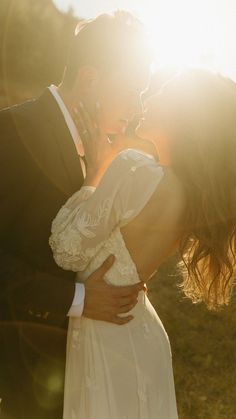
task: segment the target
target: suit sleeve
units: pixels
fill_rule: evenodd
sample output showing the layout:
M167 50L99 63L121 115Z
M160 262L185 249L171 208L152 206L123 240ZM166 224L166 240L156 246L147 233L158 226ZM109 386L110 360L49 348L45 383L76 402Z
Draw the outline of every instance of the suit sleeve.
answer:
M18 233L19 229L22 225L22 218L26 216L26 208L32 193L36 190L42 176L30 156L22 145L20 136L15 119L14 111L10 110L0 111L0 128L1 132L0 145L0 316L2 320L26 321L57 325L64 327L67 321L66 315L72 303L75 289L74 274L69 272L64 272L55 265L52 269L43 268L39 263L34 263L30 249L25 250ZM23 231L22 238L29 233ZM37 243L37 237L34 242ZM39 222L35 219L35 223Z

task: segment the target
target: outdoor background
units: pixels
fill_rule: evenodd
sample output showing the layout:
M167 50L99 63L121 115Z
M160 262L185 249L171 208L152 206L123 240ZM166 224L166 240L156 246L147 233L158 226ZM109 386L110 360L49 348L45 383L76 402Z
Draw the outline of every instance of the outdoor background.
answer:
M98 13L119 7L134 10L150 27L156 50L156 67L162 64L201 64L226 73L236 80L236 8L233 1L210 1L188 2L184 1L174 2L172 11L170 0L165 2L141 1L89 1L41 0L0 0L0 109L39 95L46 86L52 83L57 84L62 76L67 54L67 49L79 16L84 17L93 17ZM176 268L177 256L163 266L150 284L149 296L165 326L171 342L179 415L179 419L236 419L236 301L235 296L230 306L217 313L209 312L203 305L194 305L183 297L177 286L180 281ZM188 6L191 2L193 9Z

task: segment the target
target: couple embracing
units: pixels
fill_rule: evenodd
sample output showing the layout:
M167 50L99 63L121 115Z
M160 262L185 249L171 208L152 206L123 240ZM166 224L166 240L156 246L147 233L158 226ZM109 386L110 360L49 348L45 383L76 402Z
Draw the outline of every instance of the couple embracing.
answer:
M41 324L45 326L64 326L67 330L67 341L63 419L178 419L169 339L162 324L147 296L146 284L163 261L178 249L183 261L183 292L195 302L203 301L211 310L228 303L233 286L235 263L236 174L235 169L236 147L236 90L233 82L221 76L197 69L189 70L175 76L142 104L141 93L148 85L150 61L148 43L141 24L128 13L117 12L112 15L103 15L79 25L70 52L62 82L59 87L51 86L37 99L0 112L2 180L1 227L2 315L6 322ZM135 138L127 138L124 133L129 122L137 114L141 115ZM15 388L8 377L8 383L3 389L3 408ZM24 411L23 394L18 387L16 402ZM5 356L10 365L11 359L5 344ZM14 356L21 362L21 353Z

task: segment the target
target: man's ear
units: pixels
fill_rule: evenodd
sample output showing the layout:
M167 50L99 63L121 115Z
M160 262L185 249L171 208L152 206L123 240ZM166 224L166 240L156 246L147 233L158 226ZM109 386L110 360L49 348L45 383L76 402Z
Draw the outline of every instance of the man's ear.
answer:
M87 92L97 84L99 80L99 75L98 71L95 67L87 65L81 67L78 72L77 79L77 85L79 86L80 90L80 91Z

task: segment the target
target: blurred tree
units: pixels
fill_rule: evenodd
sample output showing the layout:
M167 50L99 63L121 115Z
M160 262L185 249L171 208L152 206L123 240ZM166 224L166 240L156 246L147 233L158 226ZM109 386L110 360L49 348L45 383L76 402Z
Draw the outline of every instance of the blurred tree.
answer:
M69 9L68 13L64 14L55 7L51 0L1 0L0 5L0 80L1 84L0 91L1 101L0 106L11 104L19 100L31 97L38 93L42 88L51 83L58 83L61 79L66 61L68 48L76 26L78 19L73 16L73 11Z

